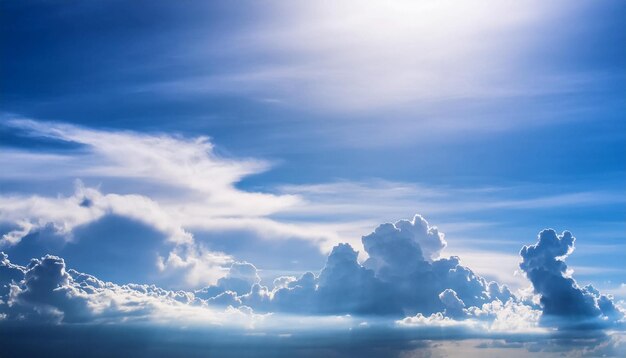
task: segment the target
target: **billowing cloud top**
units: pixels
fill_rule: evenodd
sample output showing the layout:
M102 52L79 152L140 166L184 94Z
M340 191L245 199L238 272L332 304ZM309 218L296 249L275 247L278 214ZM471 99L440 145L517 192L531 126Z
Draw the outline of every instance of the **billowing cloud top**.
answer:
M326 264L318 274L309 272L298 277L282 277L275 280L273 287L262 286L256 266L243 262L233 262L226 274L213 285L195 292L169 291L153 286L132 284L118 285L102 281L93 276L66 269L64 259L49 255L33 260L26 266L13 265L5 253L0 256L1 290L0 313L7 320L41 319L66 323L78 322L142 320L161 320L173 317L194 321L199 317L213 317L207 323L218 321L225 313L215 314L227 307L230 315L235 312L252 320L258 314L282 312L292 314L378 316L396 319L408 317L401 321L402 325L439 324L443 322L483 322L493 329L505 310L510 320L523 320L517 326L589 329L616 328L622 325L624 314L613 302L610 296L601 294L591 286L580 288L572 278L567 276L567 268L563 259L573 251L574 238L568 231L558 236L552 229L540 232L538 243L522 248L520 268L527 274L539 299L538 304L523 296L515 295L505 286L485 280L467 267L460 265L458 257L432 259L444 245L443 236L419 215L412 220L380 225L373 233L362 237L369 258L362 265L357 261L358 253L348 244L337 244L328 256ZM422 242L438 249L425 258Z
M532 283L536 293L540 295L540 300L543 311L543 317L544 322L559 321L560 325L570 328L569 326L581 328L590 325L610 326L618 319L623 319L623 312L617 309L610 297L601 294L590 285L583 288L579 287L573 278L569 277L564 259L573 252L575 239L571 233L566 231L559 235L553 229L547 229L540 232L538 243L530 246L524 246L520 253L522 260L520 266Z

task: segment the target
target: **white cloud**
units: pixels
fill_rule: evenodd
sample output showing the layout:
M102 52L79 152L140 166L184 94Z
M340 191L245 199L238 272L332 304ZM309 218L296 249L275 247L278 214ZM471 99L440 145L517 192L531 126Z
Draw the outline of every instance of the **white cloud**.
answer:
M199 287L215 283L226 274L227 268L233 261L232 257L223 253L210 251L200 246L194 245L179 245L169 252L167 257L158 257L156 265L161 272L170 276L180 272L185 279L187 287Z
M81 144L87 146L88 152L84 155L76 155L70 159L76 163L75 168L65 175L70 176L106 178L111 177L132 179L136 178L148 182L157 183L181 190L180 195L200 196L207 209L213 206L220 208L210 213L214 216L219 215L227 217L244 213L250 216L267 215L289 206L298 201L297 197L286 195L278 196L262 193L247 192L236 189L233 185L246 176L267 170L269 164L259 160L238 160L219 157L213 151L213 146L205 136L192 139L179 138L169 135L151 135L119 131L99 131L69 125L38 122L27 120L11 120L10 125L28 131L29 135L46 137ZM38 162L43 163L49 155L45 154ZM54 168L44 167L58 173Z
M253 313L250 309L229 307L224 310L209 306L203 301L195 299L192 293L181 291L168 291L152 285L139 285L135 284L119 285L102 281L93 276L66 269L64 260L54 256L46 256L40 259L36 259L27 267L13 266L7 261L0 262L0 268L22 272L23 280L9 282L10 290L8 296L7 305L0 305L0 310L4 310L3 316L21 320L30 319L38 321L104 323L139 322L168 323L182 321L187 325L214 325L244 328L251 328L264 319L263 315Z
M541 316L541 310L532 307L521 302L517 302L513 300L509 300L505 304L500 301L495 301L484 304L481 308L473 307L468 310L471 316L477 319L486 319L490 322L488 327L489 331L502 332L536 333L548 331L543 327L539 327L539 320Z
M187 232L177 223L154 201L144 196L134 195L103 194L93 188L85 188L79 180L74 195L67 197L59 196L55 198L36 196L0 196L0 221L14 222L21 227L4 235L0 244L7 244L14 245L33 230L42 228L49 224L53 225L57 233L64 235L70 240L72 231L75 227L95 221L109 214L124 216L144 223L164 233L174 243L189 243L193 240L191 234Z
M447 316L439 312L426 316L420 313L414 316L407 317L396 321L397 325L404 327L464 327L476 332L526 333L547 333L551 330L539 325L539 320L541 316L541 310L535 309L523 303L510 300L505 303L496 300L492 302L483 304L482 307L471 307L465 310L468 318L459 320Z
M444 316L440 311L429 316L425 316L419 312L416 316L406 317L401 320L396 321L396 325L408 327L415 326L434 326L438 327L457 326L463 326L476 327L480 324L476 321L464 320L456 320L446 316Z
M571 307L567 309L593 308L591 315L566 317L572 321L565 322L543 319L554 312L554 295L552 286L538 285L537 271L551 270L563 274L567 268L562 260L572 252L574 239L568 232L559 237L551 230L541 231L538 244L524 247L520 254L523 260L520 266L528 275L536 294L540 295L539 304L529 292L514 296L508 288L496 282L489 282L460 263L457 257L437 258L433 251L423 251L422 244L432 247L434 240L438 251L444 247L443 237L422 218L417 215L413 221L402 220L394 224L382 224L371 234L362 239L370 257L362 266L357 260L357 252L347 244L336 245L318 276L309 271L298 278L286 277L276 280L273 288L261 286L257 268L250 263L233 261L229 258L188 246L179 245L159 266L187 269L188 276L207 276L206 271L221 270L224 275L214 285L194 292L169 291L153 286L132 284L120 286L74 271L67 272L63 258L48 255L31 261L26 267L12 264L4 253L0 253L0 302L0 313L12 319L39 317L57 322L77 322L143 320L168 322L181 319L191 324L222 324L222 314L197 309L209 306L234 306L225 313L241 315L241 319L227 315L227 323L244 322L252 326L265 317L252 312L286 312L302 314L397 316L415 314L397 321L397 325L404 327L442 328L461 329L464 334L482 335L501 332L507 334L548 332L544 327L559 328L577 327L573 323L597 320L598 324L583 329L600 330L615 327L619 330L624 314L610 296L604 295L590 285L580 289L571 278L553 276L551 280L565 280L574 290L556 292L562 295L583 295L590 298L579 303L591 306ZM551 238L551 234L563 244L545 242ZM210 262L219 262L213 267L206 267ZM231 262L228 272L222 268ZM212 314L211 319L205 318L206 314Z
M126 181L161 185L160 189L155 192L147 191L138 195L103 194L93 189L79 188L105 204L88 207L79 206L84 193L77 193L71 197L44 198L37 196L4 196L0 205L0 215L11 221L19 219L20 215L62 224L64 233L76 226L110 212L122 215L128 214L137 219L142 215L162 231L171 231L172 236L182 237L183 233L174 233L176 227L211 230L228 230L237 229L258 230L261 235L280 237L303 236L318 240L329 235L334 236L330 230L313 232L294 225L269 219L270 215L291 209L302 200L299 195L253 192L236 189L235 184L246 176L267 169L268 163L257 160L238 160L220 157L213 153L213 148L206 138L188 139L165 135L152 135L124 132L92 130L69 125L46 123L24 120L13 120L11 125L27 131L32 136L44 136L85 145L86 151L52 158L47 154L12 152L2 157L4 166L18 168L19 178L35 180L34 173L42 172L46 178L92 178L103 180L114 178ZM3 171L2 178L15 178L16 171ZM59 162L64 162L63 168L56 167ZM162 228L168 224L172 229Z

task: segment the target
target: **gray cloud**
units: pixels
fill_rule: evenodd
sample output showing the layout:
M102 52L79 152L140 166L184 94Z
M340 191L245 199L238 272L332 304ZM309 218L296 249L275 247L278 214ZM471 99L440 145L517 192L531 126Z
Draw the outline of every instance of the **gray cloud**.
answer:
M537 244L523 247L520 253L522 260L520 267L526 274L533 285L535 292L541 296L540 300L543 311L542 321L548 325L557 325L563 328L583 328L610 325L623 317L623 313L615 306L610 297L601 294L591 285L581 288L574 279L568 276L567 269L564 259L574 251L575 238L570 232L566 231L559 235L553 229L547 229L539 232Z

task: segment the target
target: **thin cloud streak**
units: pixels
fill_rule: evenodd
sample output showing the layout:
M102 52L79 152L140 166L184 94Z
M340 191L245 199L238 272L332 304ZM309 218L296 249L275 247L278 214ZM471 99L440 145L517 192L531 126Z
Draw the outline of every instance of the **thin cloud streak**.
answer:
M490 1L480 5L450 1L428 2L393 1L388 3L340 1L315 3L274 3L269 5L272 9L249 28L234 35L230 42L224 40L219 55L238 57L255 54L260 60L241 69L233 68L227 72L149 85L137 89L179 95L234 93L261 94L300 105L314 104L312 108L343 112L356 112L453 99L509 97L568 92L598 78L597 74L539 73L532 66L533 59L525 59L523 54L533 49L533 43L543 27L563 14L563 7L536 1ZM215 53L195 43L179 50L191 59L200 57L211 58ZM581 7L568 4L567 9L572 12Z

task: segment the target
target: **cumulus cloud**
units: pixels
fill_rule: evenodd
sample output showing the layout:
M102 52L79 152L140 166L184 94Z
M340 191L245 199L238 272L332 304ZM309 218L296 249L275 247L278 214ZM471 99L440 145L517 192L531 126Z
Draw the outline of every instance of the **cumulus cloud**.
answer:
M499 299L505 301L512 296L507 288L494 282L490 283L466 267L460 265L457 257L435 259L445 244L442 234L432 227L419 215L411 221L405 220L392 224L384 224L362 239L369 259L361 265L358 260L358 253L348 244L337 244L328 256L326 264L318 274L308 272L299 277L282 277L275 280L273 288L262 286L255 266L246 262L233 262L226 258L194 259L209 253L178 246L170 255L158 263L163 270L168 266L189 269L189 265L199 265L203 262L220 262L216 269L221 269L223 277L216 279L214 284L192 294L193 298L212 305L251 307L260 312L284 312L323 315L329 314L386 315L400 316L420 313L431 314L442 312L451 317L457 317L466 306L478 306ZM57 257L47 256L39 260L34 260L24 270L24 278L19 280L20 268L11 266L15 283L11 287L10 302L16 306L33 307L52 316L62 315L65 320L80 321L94 304L91 296L85 294L85 290L76 285L78 281L65 271L65 263ZM206 275L200 267L194 267L198 275ZM425 257L422 243L429 248ZM79 309L70 311L65 304ZM39 286L39 282L47 282L47 286Z
M333 248L323 269L317 274L309 272L299 277L285 277L275 280L274 287L266 287L254 282L249 293L240 296L242 303L263 311L277 311L314 314L370 314L400 316L422 313L429 314L446 311L451 318L463 315L465 306L478 306L497 300L505 302L513 296L508 288L495 282L488 282L468 268L460 265L458 257L437 258L445 243L443 235L420 216L415 216L413 220L403 220L396 223L380 225L374 232L361 238L368 258L362 265L358 260L358 253L348 244L339 244ZM218 294L217 287L209 287L202 292ZM426 252L422 247L422 243L427 247ZM457 301L456 307L453 299Z
M253 284L258 284L261 280L258 274L255 266L250 263L244 262L233 262L225 276L220 278L215 285L207 287L201 290L196 291L196 296L206 298L211 298L221 294L234 295L234 296L248 294Z
M443 312L437 312L427 316L421 313L395 321L399 326L408 327L433 326L452 326L465 327L474 331L496 334L500 333L513 334L544 334L550 331L540 326L539 321L542 313L540 308L522 301L513 298L503 302L497 299L478 307L474 306L466 308L464 303L458 297L453 290L448 289L440 294L440 298L446 307Z
M402 220L395 224L384 224L362 238L368 259L362 264L357 260L358 254L349 244L339 244L333 248L323 269L317 274L309 272L299 277L282 277L275 280L272 288L264 286L257 281L252 265L246 265L248 282L251 286L250 291L242 295L219 285L201 291L206 295L215 294L214 299L232 304L239 303L264 312L284 312L314 314L343 314L397 316L406 316L405 324L436 322L441 325L458 321L469 321L491 331L542 332L542 327L571 328L567 322L578 322L577 328L597 329L614 324L623 318L623 314L610 297L602 294L591 286L580 288L567 274L567 267L562 260L573 251L574 238L568 233L559 236L550 230L541 231L539 244L524 247L521 252L523 260L521 267L533 285L535 296L522 293L515 295L504 285L487 281L467 267L461 265L458 257L434 258L444 246L443 235L428 225L424 218L417 216L412 221ZM424 240L436 248L425 258L421 244ZM554 320L555 316L564 320Z
M23 279L24 275L24 268L20 266L12 264L9 260L7 255L3 252L0 252L0 301L7 298L10 290L11 284L18 282Z
M583 328L588 325L610 325L623 318L623 314L613 303L611 298L601 294L591 285L581 288L569 274L567 267L564 261L574 250L575 238L570 232L566 231L559 235L553 229L547 229L540 232L536 244L523 247L520 253L522 260L520 267L525 273L533 285L535 292L541 296L540 301L543 311L542 321L546 324L557 324L563 327Z
M263 317L254 314L244 307L237 309L231 307L217 310L208 306L206 301L198 299L191 292L165 290L153 285L132 284L120 285L102 281L93 276L73 270L67 270L64 259L55 256L47 255L39 259L34 259L25 267L10 263L6 255L1 252L0 270L3 289L0 293L0 312L7 320L65 323L87 322L92 323L116 323L132 321L141 322L170 322L174 320L183 320L188 323L249 326Z
M87 296L70 285L71 277L65 270L65 262L60 258L48 255L40 259L33 259L26 269L23 280L18 284L12 284L8 304L31 309L43 317L62 320L67 323L85 321L90 313Z
M383 276L396 276L411 271L418 270L424 261L432 262L433 259L438 257L440 252L446 245L443 234L439 233L436 227L430 227L425 219L417 214L412 221L402 220L394 224L389 223L381 225L372 233L362 238L363 245L370 258L363 265Z
M569 275L564 259L573 252L575 239L568 231L558 236L552 229L542 231L536 244L524 247L520 253L522 260L520 267L527 275L538 298L537 302L523 295L516 296L504 285L488 281L461 264L458 257L439 258L440 253L445 245L444 236L421 216L416 216L411 220L402 220L392 224L382 224L371 233L362 237L363 245L369 258L361 264L358 260L358 252L348 244L337 244L328 256L325 266L318 273L308 272L298 277L285 276L275 279L272 287L263 286L257 268L249 262L237 262L228 257L201 258L212 253L180 245L158 264L163 270L168 265L185 269L202 276L207 275L202 265L207 262L219 262L214 268L222 272L212 285L194 292L170 291L153 286L131 284L116 285L73 270L66 270L64 259L49 255L33 260L26 266L13 265L4 253L0 257L1 298L0 313L7 319L36 315L45 319L66 322L81 322L118 316L141 317L150 316L150 312L166 307L169 313L173 307L232 307L264 313L279 312L294 314L333 315L372 315L407 318L400 321L403 325L452 325L465 320L464 326L481 327L494 331L536 331L542 326L555 326L562 329L615 327L625 315L609 296L602 294L591 286L579 287ZM99 198L94 198L90 205L95 205Z
M192 243L190 244L178 245L171 250L166 256L157 256L156 265L160 274L171 281L181 277L185 284L172 285L176 287L196 287L207 284L212 284L219 280L225 273L228 266L234 261L231 256L221 252L211 251L200 245Z
M275 330L286 325L297 325L301 330L340 326L357 330L385 327L406 338L406 334L435 338L444 329L456 337L548 337L555 327L568 334L561 339L603 336L606 328L619 329L623 314L610 297L589 286L581 288L568 276L564 258L573 251L574 239L568 232L558 235L552 230L541 231L537 244L524 247L521 252L523 262L520 266L529 277L538 300L523 294L515 295L505 286L486 280L460 264L458 257L426 259L419 238L438 239L440 244L433 247L443 247L443 236L436 231L421 217L417 216L411 221L404 220L394 224L383 224L370 234L363 236L367 253L377 264L358 263L358 253L348 244L337 244L328 256L326 264L318 273L308 272L298 277L285 276L276 278L272 287L263 286L257 267L247 262L230 262L223 276L210 286L196 292L167 290L154 285L136 284L119 285L67 268L63 258L50 255L34 259L26 266L14 265L4 253L0 253L0 316L3 322L106 323L139 322L232 326L248 329L257 326ZM567 307L557 309L553 300L558 300Z

